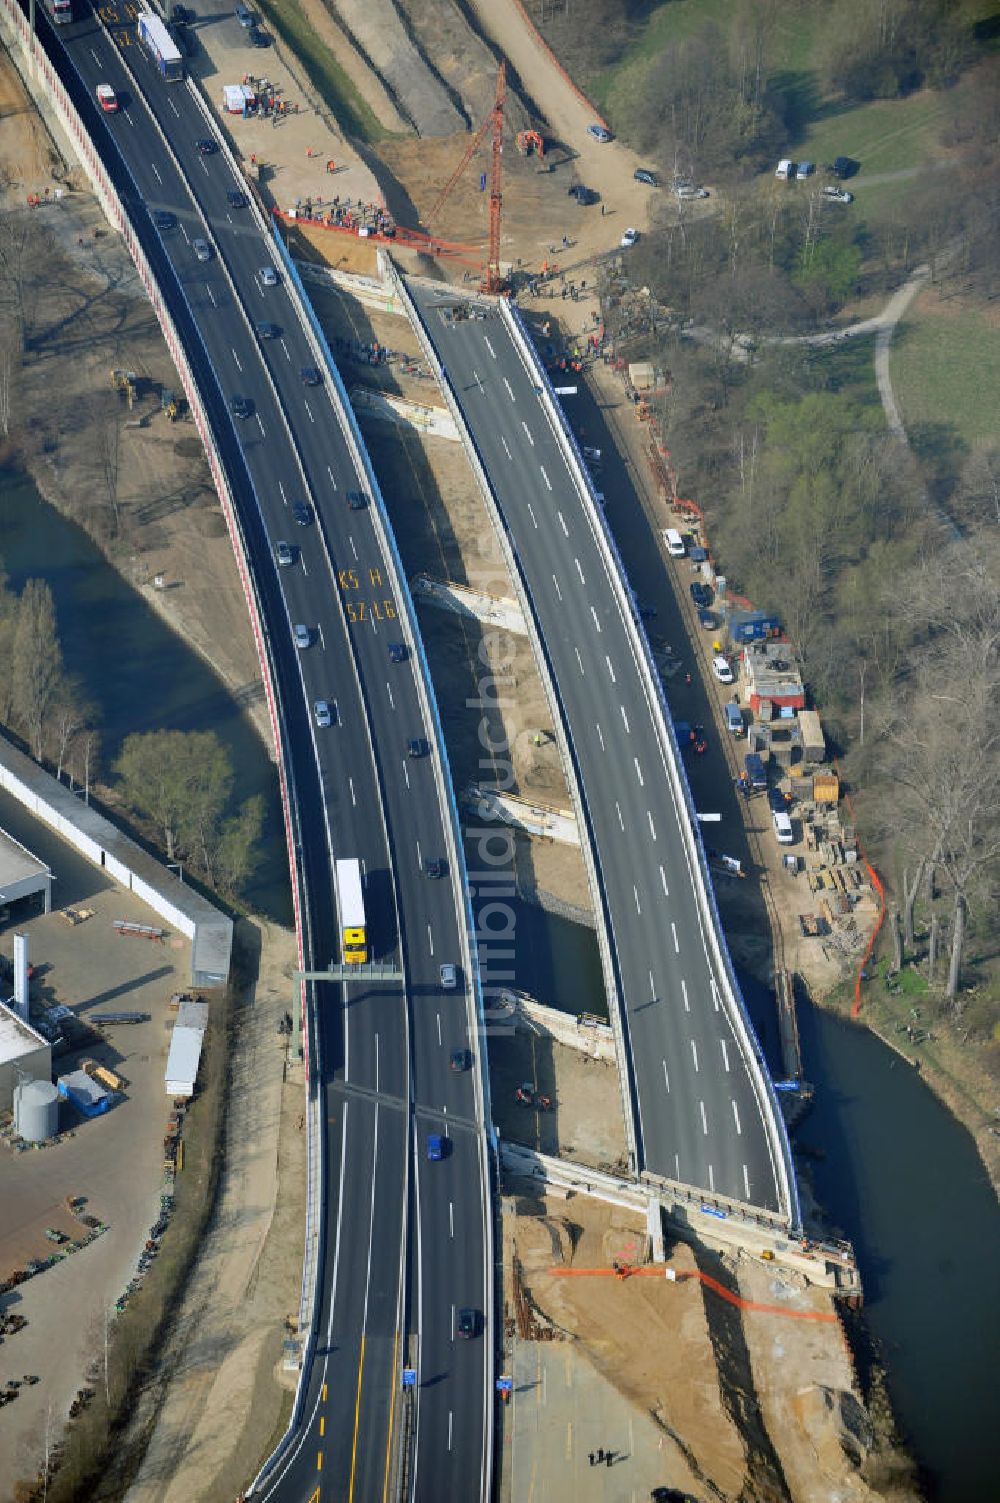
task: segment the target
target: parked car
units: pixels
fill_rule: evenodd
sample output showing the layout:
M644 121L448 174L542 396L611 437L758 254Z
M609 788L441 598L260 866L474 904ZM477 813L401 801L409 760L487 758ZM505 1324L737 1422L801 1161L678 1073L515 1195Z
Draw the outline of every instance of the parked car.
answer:
M824 197L831 200L842 203L849 203L853 202L854 196L849 190L843 189L833 185L825 185L822 191Z
M807 178L815 171L815 164L810 161L802 161L797 164L796 171L796 179L803 180Z
M567 190L568 196L573 197L580 206L591 206L599 201L600 196L596 191L579 184L571 187Z
M734 675L728 659L723 654L717 654L713 657L712 664L713 672L718 681L723 684L728 685L734 683Z
M678 199L684 201L698 199L704 199L710 196L708 189L688 184L676 186L675 192Z
M622 248L630 248L635 245L638 238L638 232L635 228L628 227L621 236L620 244Z
M840 179L848 178L857 172L859 164L848 156L838 155L830 166L830 170Z
M774 813L787 813L789 806L789 800L779 787L770 786L767 794L769 806Z
M794 830L790 819L787 813L782 811L773 811L772 816L777 843L785 845L794 843Z
M240 3L235 8L235 15L240 25L246 29L250 29L254 24L254 14L247 5Z
M645 185L654 187L658 186L658 181L655 174L650 170L642 168L637 168L633 174L634 180Z
M693 581L689 586L691 598L698 609L707 609L712 605L714 598L714 593L711 587L701 581Z
M253 47L260 48L265 48L270 46L271 42L270 34L255 25L251 27L248 33L248 40Z
M778 164L775 170L775 177L781 180L789 180L795 178L795 163L789 159L781 159Z
M603 144L610 142L613 138L611 131L603 125L598 123L593 123L587 126L588 133L596 140Z

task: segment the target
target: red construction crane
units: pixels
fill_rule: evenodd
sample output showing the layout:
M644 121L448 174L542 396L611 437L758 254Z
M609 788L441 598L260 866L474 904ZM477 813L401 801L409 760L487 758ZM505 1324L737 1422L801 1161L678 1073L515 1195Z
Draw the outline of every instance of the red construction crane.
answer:
M506 65L502 60L499 66L494 105L471 139L461 159L429 213L425 217L425 222L429 227L438 215L489 130L492 134L492 153L490 179L488 252L481 287L484 292L495 293L500 292L501 282L499 262L502 210L502 175L503 121L506 87Z

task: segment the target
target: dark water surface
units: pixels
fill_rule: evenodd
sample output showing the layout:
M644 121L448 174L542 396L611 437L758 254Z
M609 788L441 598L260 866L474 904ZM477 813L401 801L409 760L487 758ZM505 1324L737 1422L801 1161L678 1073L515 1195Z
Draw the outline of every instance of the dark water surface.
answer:
M866 1030L805 1004L798 1009L806 1073L817 1086L815 1104L799 1130L804 1142L825 1148L827 1157L811 1166L819 1202L854 1243L864 1282L866 1319L882 1347L894 1409L912 1451L925 1470L929 1495L942 1503L993 1503L1000 1498L1000 1411L997 1376L1000 1353L1000 1209L970 1134L953 1118L909 1065Z
M95 707L105 776L128 734L162 729L214 731L228 750L235 770L234 792L238 802L259 792L265 799L264 858L243 896L252 907L285 924L291 923L291 905L285 845L276 772L247 716L239 709L223 682L109 565L85 533L47 504L25 476L0 470L0 562L18 593L29 577L44 579L52 590L65 666L81 681L86 699Z

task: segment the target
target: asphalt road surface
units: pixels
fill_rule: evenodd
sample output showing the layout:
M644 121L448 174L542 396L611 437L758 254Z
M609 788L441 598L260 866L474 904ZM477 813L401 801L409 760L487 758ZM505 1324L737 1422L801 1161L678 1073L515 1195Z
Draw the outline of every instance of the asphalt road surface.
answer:
M316 363L283 284L264 286L259 272L278 263L247 208L231 206L226 192L240 187L221 152L203 156L195 142L210 134L184 83L166 84L137 39L128 6L103 8L104 29L90 13L57 33L67 55L60 69L126 202L184 339L229 474L266 621L301 817L299 854L306 897L306 964L315 969L340 956L331 875L335 856L361 859L373 956L402 963L406 984L315 985L317 1074L326 1139L317 1342L299 1434L260 1495L277 1498L383 1499L402 1411L400 1359L416 1367L417 1385L408 1422L412 1498L483 1498L493 1313L485 1308L485 1219L489 1212L473 1069L451 1069L452 1051L477 1045L468 1035L465 975L451 992L440 984L440 965L460 961L461 873L425 876L424 861L445 855L444 829L431 758L439 754L420 710L412 651L401 664L390 660L390 643L406 642L367 497L353 509L347 493L367 490L354 468L326 372L319 386L306 384L301 371ZM456 1333L456 1310L465 1305L482 1312L486 1329L469 1341ZM428 1132L446 1133L452 1151L434 1164L425 1157ZM120 108L106 115L95 104L99 82L116 89ZM333 708L332 725L319 727L312 706L322 698ZM292 545L292 563L280 567L274 552L279 539ZM428 756L407 756L411 737L427 738ZM293 627L308 628L309 646L293 646ZM295 521L296 504L312 508L304 525ZM195 255L198 238L211 247L206 261ZM243 398L245 417L231 413L233 397ZM139 84L138 94L123 67L120 49Z
M696 1189L782 1212L781 1180L764 1120L776 1107L769 1092L759 1097L739 1032L722 1002L726 983L711 955L694 889L697 877L680 832L689 810L675 799L643 675L590 518L550 422L532 369L527 368L498 315L456 320L445 315L456 299L424 282L410 287L492 485L516 554L567 722L610 933L637 1107L638 1166Z

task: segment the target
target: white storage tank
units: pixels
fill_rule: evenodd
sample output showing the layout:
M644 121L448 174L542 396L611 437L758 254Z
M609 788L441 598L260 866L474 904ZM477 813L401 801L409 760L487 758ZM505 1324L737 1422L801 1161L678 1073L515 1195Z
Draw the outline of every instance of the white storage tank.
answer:
M56 1086L49 1081L35 1080L16 1086L13 1095L15 1132L24 1140L30 1142L44 1142L56 1135L59 1129L59 1107L60 1097Z

